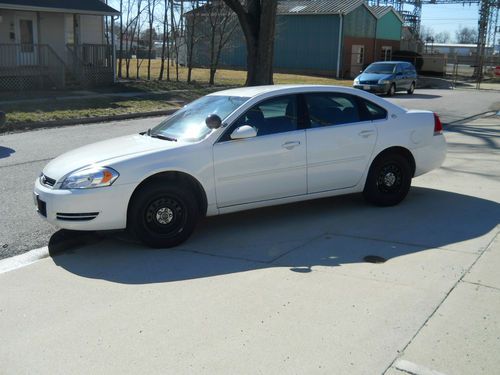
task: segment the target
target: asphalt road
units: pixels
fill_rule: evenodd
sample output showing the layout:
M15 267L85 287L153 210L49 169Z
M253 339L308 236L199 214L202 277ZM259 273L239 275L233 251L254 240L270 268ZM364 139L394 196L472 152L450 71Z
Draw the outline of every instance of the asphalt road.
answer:
M53 158L64 152L86 144L110 138L142 131L158 123L161 118L144 119L39 130L0 136L0 170L3 174L0 183L0 259L19 254L46 245L57 230L40 218L34 209L32 194L33 183L46 163ZM500 99L498 93L469 91L435 90L419 90L412 96L400 94L389 100L407 108L426 109L437 112L445 123L461 120L494 109L500 109Z

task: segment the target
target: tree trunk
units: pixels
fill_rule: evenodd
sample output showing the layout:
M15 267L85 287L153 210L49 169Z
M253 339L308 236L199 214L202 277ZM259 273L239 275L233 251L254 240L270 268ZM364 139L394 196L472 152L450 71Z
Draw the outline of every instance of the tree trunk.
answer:
M123 44L123 36L124 38L123 31L123 18L122 14L123 8L123 0L120 0L120 33L119 50L119 54L118 73L118 77L122 79L122 64Z
M277 5L277 0L247 0L247 9L246 11L238 0L224 0L229 7L237 14L239 20L246 40L247 52L247 75L246 86L273 84L273 62L274 46L275 24Z
M167 29L168 11L167 13L168 7L168 0L165 0L164 3L165 7L164 11L163 28L162 48L161 57L161 63L159 77L158 79L161 81L163 79L165 62L166 45L167 33Z

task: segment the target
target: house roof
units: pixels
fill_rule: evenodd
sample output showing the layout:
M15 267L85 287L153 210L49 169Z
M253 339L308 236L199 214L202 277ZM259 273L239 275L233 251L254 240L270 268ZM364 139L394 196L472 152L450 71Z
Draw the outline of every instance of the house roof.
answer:
M334 1L330 0L292 0L288 1L278 1L277 14L282 15L307 15L330 14L347 14L354 10L365 2L362 0L338 0Z
M369 7L373 14L379 19L384 16L388 13L392 11L401 22L405 22L404 21L401 15L391 6L371 6Z
M45 11L69 13L100 15L119 15L119 12L99 0L0 0L0 9L6 9L32 11Z

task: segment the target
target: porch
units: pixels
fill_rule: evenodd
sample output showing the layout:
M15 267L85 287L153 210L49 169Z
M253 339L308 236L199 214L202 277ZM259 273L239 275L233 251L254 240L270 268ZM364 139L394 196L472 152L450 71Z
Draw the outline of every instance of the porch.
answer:
M26 0L21 6L17 1L0 0L0 90L25 90L76 87L86 88L111 84L114 78L113 54L114 56L113 35L105 35L104 16L115 16L119 13L98 0L91 0L68 2L61 0L42 1Z

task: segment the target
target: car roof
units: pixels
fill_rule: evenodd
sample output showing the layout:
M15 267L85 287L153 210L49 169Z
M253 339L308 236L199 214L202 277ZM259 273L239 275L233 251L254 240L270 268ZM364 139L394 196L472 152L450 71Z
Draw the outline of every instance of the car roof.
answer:
M372 63L373 64L404 64L412 64L406 61L377 61Z
M313 85L296 84L292 85L276 85L254 86L237 88L220 91L209 94L209 95L226 96L232 96L245 97L252 98L264 94L276 92L285 92L296 93L302 91L315 91L319 89L323 90L326 88L345 91L343 90L348 89L355 91L354 89L343 86L329 85Z

